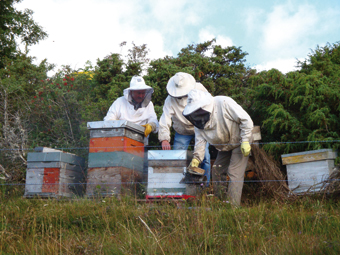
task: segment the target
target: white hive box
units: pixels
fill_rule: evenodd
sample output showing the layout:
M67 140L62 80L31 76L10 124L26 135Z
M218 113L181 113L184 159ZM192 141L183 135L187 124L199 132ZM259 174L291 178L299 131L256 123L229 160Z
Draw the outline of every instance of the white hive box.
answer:
M308 191L311 192L315 192L319 191L322 185L321 182L327 179L332 172L334 165L334 160L337 156L337 153L331 149L321 149L323 150L318 150L302 152L295 153L282 155L282 161L283 165L286 165L287 169L288 184L290 189L293 193L298 194L302 194Z
M186 170L186 166L188 165L188 156L186 150L148 150L148 175L147 194L146 198L154 198L167 196L168 197L186 197L186 184L181 184L179 183L182 179Z

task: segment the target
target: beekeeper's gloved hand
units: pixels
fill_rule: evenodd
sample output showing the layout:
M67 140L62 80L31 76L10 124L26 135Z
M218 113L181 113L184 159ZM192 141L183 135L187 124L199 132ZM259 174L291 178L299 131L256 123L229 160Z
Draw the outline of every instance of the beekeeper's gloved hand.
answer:
M152 131L152 127L149 123L141 126L145 127L145 129L144 134L146 138Z
M189 166L189 168L192 167L198 167L200 163L200 161L198 159L194 158L193 158Z
M241 144L241 148L242 154L246 157L248 156L251 150L251 146L250 146L249 142L242 142Z

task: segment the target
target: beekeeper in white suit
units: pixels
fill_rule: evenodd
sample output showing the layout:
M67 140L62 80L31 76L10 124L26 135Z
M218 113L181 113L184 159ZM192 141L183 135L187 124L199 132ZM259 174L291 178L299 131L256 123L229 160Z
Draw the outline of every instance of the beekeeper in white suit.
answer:
M145 129L144 134L147 138L151 132L157 133L158 129L158 125L159 126L153 103L151 102L151 98L154 91L150 86L146 85L144 79L139 76L133 76L130 83L130 87L124 90L124 96L120 97L116 100L114 102L109 109L106 116L104 117L104 121L111 120L125 120L130 121L136 124L142 125Z
M251 148L253 123L246 111L231 98L226 96L218 96L212 97L210 93L197 90L191 90L188 95L187 105L182 113L195 127L195 146L193 155L193 159L190 166L197 167L204 157L205 147L207 142L214 146L219 151L212 170L212 179L214 187L214 191L220 192L222 187L220 182L225 182L226 178L221 177L225 171L230 178L230 182L228 186L228 197L233 205L238 206L240 205L243 186L244 175L248 160Z
M195 89L207 92L206 88L202 84L197 82L193 76L187 73L179 72L169 79L166 89L169 94L166 99L163 108L163 113L159 122L159 127L158 138L161 143L163 150L171 150L170 141L170 128L172 124L175 131L173 146L173 150L187 150L191 140L193 140L195 136L194 127L182 114L183 111L187 103L187 97L190 90ZM209 185L210 177L210 163L209 144L206 145L201 162L201 168L205 170L205 175L207 178L207 186Z

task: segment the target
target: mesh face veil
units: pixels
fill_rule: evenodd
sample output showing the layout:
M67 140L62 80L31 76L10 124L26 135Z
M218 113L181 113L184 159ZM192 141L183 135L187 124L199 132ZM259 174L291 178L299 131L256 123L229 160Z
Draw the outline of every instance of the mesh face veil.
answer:
M200 129L204 129L206 123L210 120L211 114L213 111L213 107L214 103L213 98L210 93L199 90L193 89L195 90L191 90L188 94L187 104L184 109L182 114L186 118L197 128Z
M184 117L190 121L193 125L199 129L204 129L204 128L206 124L210 119L210 117L211 113L201 108L200 108L188 115L183 115Z
M151 100L153 92L153 89L148 89L144 90L130 90L128 94L128 102L133 105L135 110L139 109L140 108L147 107Z

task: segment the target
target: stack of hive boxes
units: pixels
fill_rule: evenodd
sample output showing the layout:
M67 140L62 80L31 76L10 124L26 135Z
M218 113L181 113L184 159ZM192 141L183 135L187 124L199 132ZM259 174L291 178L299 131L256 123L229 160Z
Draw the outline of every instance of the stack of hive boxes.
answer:
M62 151L44 147L39 147L34 150L37 152L28 153L25 192L24 197L28 198L37 196L42 197L71 197L76 195L78 196L82 195L84 190L83 183L85 175L84 173L85 163L84 159L74 154L68 153Z
M108 121L88 122L87 126L90 131L90 139L88 165L86 194L90 197L97 196L103 196L127 194L136 195L137 183L142 181L144 157L144 127L125 120L119 120L115 121Z
M164 197L179 198L186 198L192 196L188 194L188 188L193 185L187 185L180 182L183 178L186 171L186 167L190 162L191 159L186 150L148 150L148 172L147 199Z

